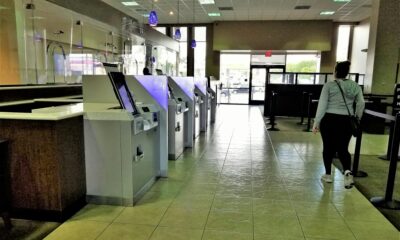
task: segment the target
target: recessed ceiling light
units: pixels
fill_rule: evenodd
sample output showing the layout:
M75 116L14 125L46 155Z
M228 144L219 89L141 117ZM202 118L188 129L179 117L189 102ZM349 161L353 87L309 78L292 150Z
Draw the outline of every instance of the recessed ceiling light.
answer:
M216 12L212 13L208 13L208 16L213 17L219 17L222 15L219 13L214 13Z
M215 1L213 0L199 0L199 3L202 4L215 4Z
M332 15L336 12L334 11L324 11L320 12L320 15Z
M174 15L174 13L175 12L171 11L170 10L169 15Z
M312 7L309 5L298 5L297 7L296 5L294 9L299 10L304 10L309 9Z
M351 2L351 0L332 0L335 2Z
M139 4L137 2L133 1L124 1L126 2L121 2L123 5L128 6L138 6Z

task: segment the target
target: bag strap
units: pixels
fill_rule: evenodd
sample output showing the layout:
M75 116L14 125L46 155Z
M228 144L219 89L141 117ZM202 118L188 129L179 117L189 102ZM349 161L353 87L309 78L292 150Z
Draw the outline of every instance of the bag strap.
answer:
M346 108L348 112L348 115L351 116L353 115L351 114L347 105L346 99L345 98L344 93L341 87L341 86L337 80L334 81L337 83L337 84L339 88L345 104Z

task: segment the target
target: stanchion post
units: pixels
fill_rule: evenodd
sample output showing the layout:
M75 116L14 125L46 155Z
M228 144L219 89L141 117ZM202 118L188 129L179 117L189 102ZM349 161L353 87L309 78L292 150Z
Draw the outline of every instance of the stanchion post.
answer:
M393 140L394 122L391 122L390 125L389 136L387 150L386 154L378 157L380 159L385 160L389 160L390 156L391 149Z
M395 181L396 172L397 168L398 156L400 140L400 113L397 113L395 119L393 137L390 155L390 161L388 177L386 188L385 197L375 197L371 198L371 202L376 206L390 209L400 210L400 202L393 199L393 193Z
M312 101L312 95L314 94L310 93L308 95L308 104L307 113L308 117L307 122L307 126L305 130L303 131L308 132L309 132L311 127L311 117Z
M276 100L277 94L276 92L272 92L271 96L272 95L270 111L270 123L268 123L272 126L269 128L267 128L267 130L272 131L279 131L279 129L277 128L275 128L276 123L275 122L276 106Z
M306 99L306 96L308 93L304 91L302 94L301 101L301 106L300 104L301 110L300 108L301 113L301 117L300 122L296 123L299 125L303 125L304 123L304 116L305 110L304 112L305 106L305 104L304 103Z
M358 177L367 177L368 175L366 172L358 170L359 166L360 154L362 138L362 131L360 131L356 138L355 150L354 154L353 165L352 172L353 170L353 176Z

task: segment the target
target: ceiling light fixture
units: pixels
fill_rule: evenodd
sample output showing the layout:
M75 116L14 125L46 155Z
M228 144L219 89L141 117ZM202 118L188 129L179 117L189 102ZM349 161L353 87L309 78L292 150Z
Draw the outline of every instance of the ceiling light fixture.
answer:
M208 16L213 17L219 17L222 15L219 13L208 13Z
M157 26L158 22L158 17L156 11L154 9L154 0L152 2L152 9L149 14L148 21L149 25L153 27Z
M345 2L351 2L351 0L332 0L335 2L340 2L338 3Z
M199 3L204 5L207 4L215 4L215 1L213 0L199 0Z
M128 6L138 6L139 4L137 2L133 1L124 1L126 2L121 2L123 5Z
M195 0L193 0L193 30L196 28L194 26L195 22ZM191 42L191 48L195 48L197 45L195 38L196 37L194 37ZM191 31L194 33L196 31Z
M324 11L320 12L320 15L332 15L336 12L334 11Z
M174 36L175 40L178 40L178 42L181 38L181 34L180 27L178 26L175 30ZM178 0L177 3L177 23L179 24L180 22L180 0Z

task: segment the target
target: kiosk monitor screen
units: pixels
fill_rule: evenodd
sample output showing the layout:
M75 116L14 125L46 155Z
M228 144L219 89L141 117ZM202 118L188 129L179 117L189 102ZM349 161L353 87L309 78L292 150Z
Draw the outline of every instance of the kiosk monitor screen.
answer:
M138 111L133 100L132 96L126 83L124 74L120 72L108 72L109 77L113 86L115 94L121 105L123 109L125 109L133 114L137 114L139 112Z

